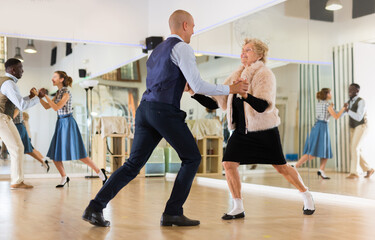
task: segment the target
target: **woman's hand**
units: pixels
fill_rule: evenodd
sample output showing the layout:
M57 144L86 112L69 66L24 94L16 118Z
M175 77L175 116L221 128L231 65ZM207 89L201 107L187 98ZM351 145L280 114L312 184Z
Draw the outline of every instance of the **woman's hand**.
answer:
M41 100L44 96L45 98L46 93L46 89L45 88L41 88L38 93L38 96Z
M241 82L245 83L249 83L248 82L246 78L240 78L236 80L235 83ZM239 95L244 99L247 99L248 95L248 93L246 92Z
M30 91L29 99L30 97L30 99L34 97L38 94L36 88L32 88Z
M335 110L334 111L334 107L333 103L331 103L328 108L328 111L333 118L336 119L336 120L340 118L342 114L346 111L346 109L344 106L337 114Z

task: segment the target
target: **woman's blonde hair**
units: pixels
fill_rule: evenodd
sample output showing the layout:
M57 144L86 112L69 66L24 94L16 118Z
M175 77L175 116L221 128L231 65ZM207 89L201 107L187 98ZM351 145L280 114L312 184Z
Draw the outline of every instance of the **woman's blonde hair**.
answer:
M260 40L256 38L245 38L243 46L244 46L251 43L254 47L253 51L259 56L262 58L258 59L264 63L266 63L267 59L267 56L269 48L268 48L267 44Z

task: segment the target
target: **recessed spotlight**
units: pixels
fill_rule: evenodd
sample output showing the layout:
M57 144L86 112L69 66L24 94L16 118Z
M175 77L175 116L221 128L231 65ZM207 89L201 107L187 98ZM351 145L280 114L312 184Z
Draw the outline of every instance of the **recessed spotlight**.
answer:
M328 1L325 8L327 10L332 11L341 10L339 9L343 8L343 6L340 0L328 0Z

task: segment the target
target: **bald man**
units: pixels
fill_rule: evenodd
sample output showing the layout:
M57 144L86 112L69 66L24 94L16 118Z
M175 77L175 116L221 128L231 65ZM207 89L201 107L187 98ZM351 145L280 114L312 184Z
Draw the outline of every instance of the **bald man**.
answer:
M129 159L124 165L114 172L86 209L82 218L95 226L108 227L111 223L104 219L102 211L116 194L133 179L137 176L141 168L145 165L153 151L163 137L176 150L182 162L180 170L176 178L172 192L161 218L160 226L195 226L201 223L197 220L191 220L183 215L183 206L188 196L194 178L201 160L201 155L194 139L185 122L186 113L180 110L180 101L187 83L194 92L207 95L228 95L232 93L244 94L248 87L248 83L240 82L230 86L210 84L202 80L198 71L193 50L188 44L194 31L194 19L187 11L177 10L170 16L169 23L171 35L154 49L147 62L147 77L146 81L147 89L144 93L136 114L134 139ZM129 207L136 203L129 202Z

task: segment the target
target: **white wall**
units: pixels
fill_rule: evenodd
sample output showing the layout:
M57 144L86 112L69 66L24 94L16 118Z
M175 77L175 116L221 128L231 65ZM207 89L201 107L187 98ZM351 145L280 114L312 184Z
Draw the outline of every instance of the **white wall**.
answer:
M288 65L272 69L277 81L277 103L283 103L286 105L286 109L285 120L280 124L285 124L284 133L283 145L283 149L285 154L290 153L298 153L298 144L300 140L298 137L298 131L299 127L298 123L299 105L299 73L298 64L288 64Z
M53 45L57 46L58 52L58 57L56 65L49 67L51 72L58 70L65 70L75 81L77 83L83 80L79 78L78 69L82 68L86 69L91 76L89 77L97 77L129 63L137 60L145 56L140 49L118 46L88 44L76 43L73 47L73 54L65 56L65 43L56 43Z
M253 37L261 39L268 44L270 49L269 58L284 59L289 62L309 61L332 62L331 48L336 45L337 39L334 24L318 21L311 21L307 19L291 17L285 15L285 3L282 3L233 22L229 23L197 36L192 40L192 46L198 51L207 51L216 53L216 55L235 55L239 56L243 39L247 37Z
M192 45L196 50L238 55L240 51L240 43L244 36L258 37L270 43L270 57L295 60L331 62L331 50L333 46L356 41L375 39L375 14L351 20L351 0L344 0L344 8L335 13L335 23L318 21L286 16L285 3L278 4L283 0L235 0L231 1L221 0L217 1L179 0L149 1L150 0L130 1L109 0L104 2L96 0L92 1L87 0L75 1L71 0L63 1L32 1L28 0L12 1L0 0L0 4L8 10L3 13L3 19L11 18L14 11L21 19L10 24L5 21L0 21L0 34L27 38L63 40L65 39L89 41L101 41L109 43L129 43L137 45L146 37L152 35L168 36L169 32L168 27L168 18L171 12L179 8L185 9L191 12L195 18L197 35L193 38ZM308 4L301 4L300 12L308 12ZM242 17L239 21L232 22Z
M352 0L342 0L344 6L346 6L339 11L335 12L335 30L339 32L338 37L338 41L337 45L340 45L354 42L363 41L368 41L375 42L375 24L373 24L375 21L375 14L367 15L356 19L352 19Z
M283 59L297 63L301 61L313 63L318 62L332 62L332 48L335 46L358 41L370 41L375 42L375 14L368 15L363 17L352 19L351 15L352 7L351 0L343 0L344 8L335 13L335 20L333 23L313 20L307 18L295 17L286 14L286 5L289 2L279 4L235 21L221 26L197 36L193 38L191 44L195 50L209 54L226 56L239 57L242 41L246 37L254 37L259 38L269 44L270 49L269 58ZM298 11L303 12L308 12L308 4L304 4Z
M373 156L375 155L375 149L371 143L375 143L375 93L374 95L375 83L374 79L375 73L374 65L375 61L375 44L355 43L353 47L353 51L354 59L353 57L354 67L354 82L359 84L361 88L359 95L361 97L365 100L366 105L367 109L368 125L368 133L365 141L363 154L365 155L367 161L374 167L375 161Z
M1 0L0 3L3 9L2 14L2 19L15 19L11 23L8 21L0 21L0 35L14 36L55 41L82 41L86 42L93 41L98 41L120 43L139 44L141 40L148 36L148 31L147 27L149 19L147 13L148 0L83 0L43 1L21 0L17 1Z
M173 0L155 1L149 0L149 9L148 13L150 18L148 29L150 35L154 35L167 36L169 33L168 23L169 15L174 11L178 9L183 9L191 13L195 20L195 32L198 34L245 16L282 2L286 0L234 0L230 1L224 0L207 0L203 1L199 0Z
M197 29L210 28L226 23L264 8L278 3L285 0L234 0L230 1L222 0L215 1L211 0L204 1L194 0L165 0L161 1L145 0L90 0L40 1L22 0L16 1L0 0L0 4L4 10L2 19L13 19L16 12L18 21L14 21L10 24L6 21L0 21L0 34L10 36L56 41L67 41L71 42L80 41L86 42L97 41L118 44L132 44L137 45L150 35L165 36L169 34L168 23L168 17L175 9L184 9L190 11L196 19Z

